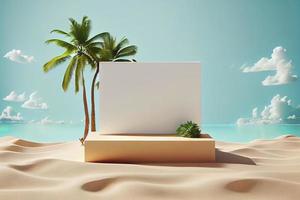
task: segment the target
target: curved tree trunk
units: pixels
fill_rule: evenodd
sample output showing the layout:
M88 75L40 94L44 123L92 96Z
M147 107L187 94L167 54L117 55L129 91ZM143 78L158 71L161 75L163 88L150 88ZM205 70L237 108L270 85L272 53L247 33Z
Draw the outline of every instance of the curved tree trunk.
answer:
M87 99L86 93L85 82L83 77L83 73L82 75L82 79L83 91L83 99L84 107L85 119L85 123L84 134L83 138L80 139L81 143L82 143L82 145L85 140L88 134L89 130L89 113Z
M97 68L92 81L91 92L91 131L96 131L95 112L95 97L94 93L96 81L99 71L99 62L97 62Z

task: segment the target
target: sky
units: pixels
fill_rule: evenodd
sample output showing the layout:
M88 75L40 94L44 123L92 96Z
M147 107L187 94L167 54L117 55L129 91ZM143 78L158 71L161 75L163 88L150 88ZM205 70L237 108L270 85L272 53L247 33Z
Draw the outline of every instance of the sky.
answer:
M124 1L118 0L113 1L91 0L53 0L49 1L31 0L1 0L0 13L0 120L8 119L59 123L63 121L79 122L84 118L81 92L75 95L73 86L66 93L61 90L61 83L66 65L60 65L54 70L46 74L42 70L43 64L56 55L60 54L62 50L54 46L44 44L46 40L55 37L49 33L53 29L67 30L69 26L68 18L72 17L79 20L86 15L92 20L92 34L108 31L120 39L125 36L129 39L130 43L138 46L138 54L134 57L138 62L197 61L201 62L201 90L202 108L201 112L203 123L236 123L240 124L273 123L300 123L300 79L300 23L300 1L296 0L188 0L153 0L149 1L131 0ZM87 70L85 75L89 86L93 73Z

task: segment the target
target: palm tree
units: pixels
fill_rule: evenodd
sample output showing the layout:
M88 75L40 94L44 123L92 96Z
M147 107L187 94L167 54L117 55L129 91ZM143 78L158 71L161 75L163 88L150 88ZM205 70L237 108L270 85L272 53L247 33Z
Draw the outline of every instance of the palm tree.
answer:
M133 45L131 45L127 46L129 42L128 38L123 38L118 44L115 38L109 33L102 33L100 37L102 38L103 42L100 43L100 51L98 52L98 56L96 59L96 70L92 81L91 92L91 131L96 131L95 114L95 105L94 92L96 84L96 80L100 69L100 62L135 62L135 60L128 59L129 56L134 56L137 52L137 46Z
M66 92L68 88L73 75L75 72L75 93L79 92L80 85L82 85L83 91L82 93L83 97L83 101L85 117L85 121L84 136L79 140L83 143L87 136L89 131L89 113L87 99L85 82L84 77L84 70L87 64L91 65L92 69L96 67L95 62L94 62L96 53L100 51L100 47L101 43L96 41L98 38L102 37L103 33L90 38L91 25L91 21L85 16L80 23L71 18L69 19L70 23L70 27L69 32L64 31L56 29L51 31L51 33L57 33L67 37L67 41L59 39L51 39L46 41L47 44L53 43L62 48L65 49L62 54L53 58L44 65L43 68L44 72L47 72L53 69L60 64L69 61L69 63L66 69L62 83L62 89Z

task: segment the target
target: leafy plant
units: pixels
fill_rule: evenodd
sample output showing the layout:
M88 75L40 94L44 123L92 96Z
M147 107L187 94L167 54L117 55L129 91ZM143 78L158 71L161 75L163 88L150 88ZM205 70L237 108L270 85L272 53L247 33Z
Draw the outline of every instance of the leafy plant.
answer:
M182 124L177 128L176 132L177 136L179 136L191 138L196 138L200 137L201 130L200 130L198 125L195 123L191 121L187 121L186 123Z

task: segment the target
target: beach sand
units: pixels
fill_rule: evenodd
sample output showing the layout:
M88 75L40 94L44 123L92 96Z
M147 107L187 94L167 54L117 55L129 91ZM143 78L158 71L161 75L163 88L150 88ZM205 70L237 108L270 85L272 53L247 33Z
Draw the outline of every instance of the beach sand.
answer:
M18 199L22 200L67 199L72 200L81 199L127 200L162 199L175 200L202 199L206 200L213 199L243 200L268 199L277 200L300 199L300 138L292 136L283 136L273 140L258 140L245 144L217 142L216 154L217 158L217 163L177 164L117 164L83 163L83 148L79 141L65 143L47 144L35 143L11 137L0 137L0 200L11 200Z

